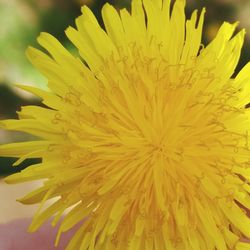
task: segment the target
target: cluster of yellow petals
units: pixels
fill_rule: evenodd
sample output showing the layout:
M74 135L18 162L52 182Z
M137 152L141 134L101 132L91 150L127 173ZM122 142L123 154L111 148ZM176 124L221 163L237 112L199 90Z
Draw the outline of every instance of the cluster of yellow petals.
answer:
M20 158L14 165L28 158L43 158L41 162L7 178L8 184L40 179L44 179L43 185L20 200L24 204L42 203L30 227L30 231L36 231L49 217L54 217L52 224L56 224L63 217L56 240L57 244L61 234L80 223L79 229L68 245L68 249L131 250L205 250L250 249L250 245L240 240L250 237L250 220L244 211L250 208L250 153L248 136L250 111L244 107L250 100L250 64L246 65L236 78L232 77L239 58L244 36L244 30L233 36L237 24L224 23L213 41L206 47L200 46L205 9L198 15L196 10L188 20L185 16L185 0L176 0L171 8L171 0L133 0L131 14L123 8L120 13L107 3L102 10L105 32L99 25L93 14L85 5L82 9L82 15L76 19L77 29L70 27L66 30L66 35L79 50L82 60L73 56L51 35L42 32L37 41L49 54L30 47L27 52L28 57L48 80L48 91L25 86L20 87L40 97L48 108L25 105L19 113L19 120L1 120L1 126L7 129L26 132L41 138L35 141L16 143L0 146L0 155ZM46 201L52 198L57 198L49 207L43 208Z

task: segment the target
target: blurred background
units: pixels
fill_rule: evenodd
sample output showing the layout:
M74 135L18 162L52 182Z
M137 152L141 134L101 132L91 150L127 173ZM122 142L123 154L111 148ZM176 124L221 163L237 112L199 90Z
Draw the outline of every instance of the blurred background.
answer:
M15 83L21 83L27 85L31 85L46 89L46 79L35 69L31 65L25 57L25 50L30 45L39 47L35 39L42 30L50 33L59 39L68 49L73 51L74 49L65 36L64 31L69 25L74 25L74 19L80 15L80 6L85 4L89 6L102 24L100 13L101 13L101 8L105 2L111 3L118 9L130 6L130 0L23 0L0 0L0 119L8 119L17 118L16 111L20 110L20 106L33 104L40 105L39 100L32 96L15 88ZM250 60L250 0L187 0L187 16L189 17L193 9L198 8L200 11L203 6L207 8L203 40L205 45L214 37L218 29L224 20L231 22L240 21L239 29L246 28L247 35L240 62L236 71ZM0 223L15 218L17 209L19 210L18 217L24 212L24 216L29 216L30 211L18 206L15 202L15 198L19 197L36 184L25 184L22 186L7 186L1 181L1 177L3 177L14 172L19 171L32 163L39 162L39 159L35 159L26 161L16 168L11 166L15 159L6 158L0 157L0 196L3 202L0 201ZM7 132L0 129L0 144L27 140L33 138L29 135L16 132Z

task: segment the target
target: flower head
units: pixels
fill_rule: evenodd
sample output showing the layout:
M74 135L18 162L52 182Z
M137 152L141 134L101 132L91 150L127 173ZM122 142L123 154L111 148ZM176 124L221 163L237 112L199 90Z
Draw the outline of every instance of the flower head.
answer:
M250 80L250 64L246 65L236 78L231 78L239 58L245 31L233 35L237 24L224 23L213 41L206 47L201 46L201 38L204 15L204 8L199 15L194 11L190 19L185 20L185 0L176 0L170 12L171 0L133 0L131 15L125 8L119 13L107 3L102 10L105 31L100 27L93 14L85 5L82 9L82 15L76 19L77 29L70 27L66 30L67 36L79 50L82 60L73 56L51 35L42 32L37 41L50 53L44 53L34 48L29 48L27 54L32 63L47 77L49 91L24 86L20 87L42 98L47 107L25 106L19 113L19 120L5 120L0 123L9 130L19 130L38 136L40 140L0 146L0 155L20 157L16 164L27 158L41 157L42 163L31 166L21 172L8 177L6 181L10 183L44 179L43 185L20 200L24 204L42 203L30 227L30 231L34 231L49 218L54 216L53 224L57 223L65 211L56 242L62 233L80 222L80 227L69 244L68 249L153 249L157 250L174 249L249 249L249 244L240 242L241 237L250 237L250 221L245 211L250 208L250 180L249 110L244 107L249 102ZM58 199L50 206L43 209L45 202L54 197Z

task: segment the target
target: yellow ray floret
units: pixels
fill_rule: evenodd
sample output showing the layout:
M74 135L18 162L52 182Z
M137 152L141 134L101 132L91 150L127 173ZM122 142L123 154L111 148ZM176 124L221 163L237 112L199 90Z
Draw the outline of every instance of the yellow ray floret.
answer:
M78 49L81 58L75 58L53 36L42 32L37 41L49 54L33 48L27 50L28 59L48 78L48 91L25 86L20 86L41 98L47 107L26 106L21 109L18 120L6 120L0 122L2 128L27 132L38 137L37 141L0 145L0 155L19 158L15 165L28 158L41 157L41 162L7 178L5 182L12 183L43 179L43 185L19 200L25 204L41 203L40 207L34 217L29 231L36 231L48 218L53 217L53 226L63 217L56 241L57 245L62 234L79 224L78 229L66 249L133 250L203 250L250 249L250 245L242 239L250 238L250 220L245 213L250 207L250 187L249 110L245 108L250 100L250 64L246 65L236 78L232 77L239 58L245 34L244 30L234 35L237 24L224 23L213 41L205 47L200 45L205 11L194 11L189 20L185 15L185 0L176 0L172 6L170 0L133 0L131 13L124 9L119 12L108 3L103 7L102 14L105 30L101 28L93 14L85 5L82 9L82 15L76 19L76 28L70 27L66 30L67 36ZM45 202L52 198L58 198L52 205L44 207Z

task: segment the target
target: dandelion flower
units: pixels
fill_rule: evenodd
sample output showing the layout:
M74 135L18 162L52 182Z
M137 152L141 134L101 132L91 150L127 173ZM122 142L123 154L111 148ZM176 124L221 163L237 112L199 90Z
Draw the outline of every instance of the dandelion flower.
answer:
M133 0L131 13L124 9L118 12L109 4L104 5L102 12L105 30L101 28L93 14L85 5L82 9L82 15L76 19L76 29L70 26L66 31L66 35L78 49L81 59L74 57L51 35L43 32L38 39L39 44L47 50L48 54L31 47L27 50L28 59L47 77L49 91L25 86L20 87L42 98L46 107L24 106L19 113L19 120L4 120L0 125L6 129L26 132L41 138L34 141L8 144L0 146L0 154L4 156L19 157L15 165L28 158L40 157L43 161L5 179L9 183L15 183L43 179L43 185L20 200L24 204L41 203L29 229L35 232L48 218L53 217L53 226L62 219L55 245L62 234L78 223L80 228L68 244L68 249L163 250L167 249L202 250L250 249L250 245L240 240L250 237L250 220L245 213L250 207L250 186L249 111L246 106L250 99L250 64L246 65L234 79L232 75L239 59L245 31L233 34L237 24L223 23L216 36L206 47L200 45L205 9L198 14L195 10L188 20L185 16L185 0L176 0L171 8L171 0ZM49 207L43 205L51 198L56 198Z

